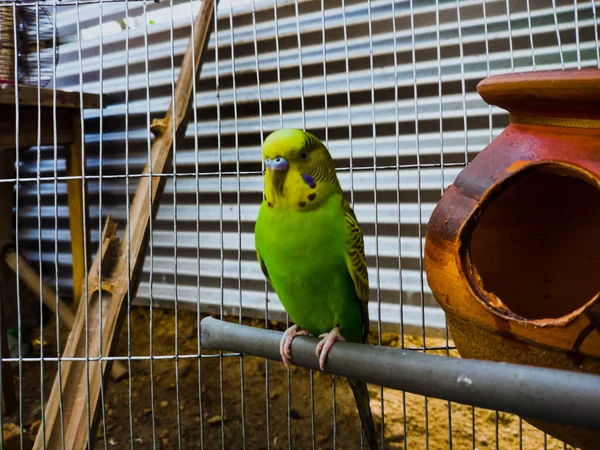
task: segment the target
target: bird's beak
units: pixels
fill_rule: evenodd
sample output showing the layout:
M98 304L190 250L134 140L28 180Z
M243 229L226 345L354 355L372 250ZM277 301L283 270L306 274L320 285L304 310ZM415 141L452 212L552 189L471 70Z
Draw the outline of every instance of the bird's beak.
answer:
M281 157L270 159L272 158L266 158L265 163L267 169L275 171L286 171L288 168L288 162L285 158Z
M267 170L266 179L270 182L277 192L282 193L284 184L289 166L288 162L285 158L281 157L277 157L275 158L266 158L265 163Z

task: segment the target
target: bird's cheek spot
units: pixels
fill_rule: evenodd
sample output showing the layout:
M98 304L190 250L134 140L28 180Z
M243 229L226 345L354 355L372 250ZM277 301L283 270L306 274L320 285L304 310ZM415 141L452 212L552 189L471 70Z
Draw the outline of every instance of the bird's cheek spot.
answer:
M316 193L312 193L308 195L309 202L310 200L311 202L315 200L316 198Z
M267 202L268 207L272 207L273 206L271 202Z
M313 189L316 187L316 183L314 179L309 175L305 174L302 174L302 177L304 181L308 184L311 189Z
M303 201L300 201L298 204L299 207L301 208L305 208L307 205L307 203Z

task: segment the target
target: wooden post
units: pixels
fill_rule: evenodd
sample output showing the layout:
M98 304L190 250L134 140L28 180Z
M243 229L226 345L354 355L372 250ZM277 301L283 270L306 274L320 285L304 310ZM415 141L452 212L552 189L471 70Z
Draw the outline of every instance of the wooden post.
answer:
M97 358L101 335L103 356L110 354L116 342L124 316L124 301L128 294L128 286L131 298L135 297L140 280L149 237L149 223L154 219L165 184L166 177L141 177L130 211L130 221L124 235L131 238L120 241L116 236L116 226L111 217L107 219L98 252L88 276L88 298L82 298L62 357L82 357ZM61 448L61 442L67 449L82 450L93 445L98 414L100 388L110 364L108 360L99 361L89 360L89 373L84 362L63 361L61 365L62 386L55 380L45 411L45 443L42 429L38 432L34 446L35 450ZM144 173L162 174L172 157L173 130L178 138L183 137L187 125L186 114L189 108L193 80L196 75L212 24L214 0L204 0L194 23L194 33L184 56L173 99L165 117L152 123L151 129L156 137L152 146L150 166L145 166ZM64 437L61 432L60 409L60 391L62 391L62 408L64 415ZM102 324L97 323L100 301L103 309ZM86 311L89 319L89 327L87 337L89 344L86 350ZM102 280L97 278L100 261L102 262ZM87 421L88 401L90 406L91 424ZM86 379L89 380L89 398L87 387ZM171 114L174 101L175 115Z
M86 185L82 177L82 155L81 122L79 111L75 111L71 114L72 120L72 140L69 146L66 156L66 169L68 177L78 177L67 180L69 218L71 237L73 295L74 307L77 308L81 296L85 274L85 263L84 232L87 238L85 242L90 242L89 228L84 230L84 213L86 216L86 223L89 223L89 217L87 213L87 208L83 208L83 200L84 190Z

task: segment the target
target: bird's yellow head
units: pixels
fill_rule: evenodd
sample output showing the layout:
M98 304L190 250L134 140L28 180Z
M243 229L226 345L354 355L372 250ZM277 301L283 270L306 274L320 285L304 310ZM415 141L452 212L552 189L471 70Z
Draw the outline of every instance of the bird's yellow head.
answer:
M269 207L291 208L301 210L311 210L316 208L334 193L339 193L341 190L331 155L323 143L315 136L305 131L294 129L281 129L270 134L264 142L262 154L266 169L264 200Z

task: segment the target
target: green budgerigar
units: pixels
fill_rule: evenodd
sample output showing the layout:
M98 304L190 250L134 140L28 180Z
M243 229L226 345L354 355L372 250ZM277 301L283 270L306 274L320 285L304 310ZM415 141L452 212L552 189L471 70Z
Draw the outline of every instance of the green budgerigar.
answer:
M369 328L368 305L369 288L367 268L362 231L351 207L346 200L336 174L332 158L327 148L318 138L305 131L293 129L281 129L270 134L264 142L262 154L266 165L264 195L255 228L255 243L259 262L265 276L276 292L294 325L286 330L280 344L280 352L284 364L289 368L291 352L290 348L293 337L300 335L315 335L321 338L316 351L323 371L329 350L336 340L361 343L366 342ZM358 380L348 379L354 395L369 448L374 450L378 447L366 383Z

